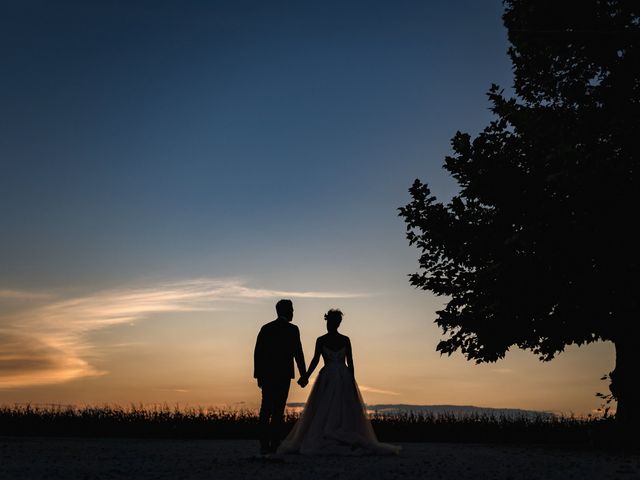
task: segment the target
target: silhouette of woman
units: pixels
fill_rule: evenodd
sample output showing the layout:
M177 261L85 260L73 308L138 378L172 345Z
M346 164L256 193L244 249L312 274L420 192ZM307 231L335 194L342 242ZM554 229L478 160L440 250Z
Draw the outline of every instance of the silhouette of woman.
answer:
M331 309L324 315L328 333L318 338L316 342L315 353L307 372L299 381L302 386L306 385L309 377L318 365L321 355L324 361L324 366L319 373L300 417L289 434L278 449L278 453L299 453L307 455L383 455L398 454L401 447L378 442L366 412L363 401L354 377L354 366L350 339L337 331L343 316L341 310Z

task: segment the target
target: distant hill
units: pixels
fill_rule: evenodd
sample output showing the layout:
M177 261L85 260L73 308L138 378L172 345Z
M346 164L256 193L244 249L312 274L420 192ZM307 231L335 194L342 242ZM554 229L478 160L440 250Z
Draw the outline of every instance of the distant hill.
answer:
M540 411L506 408L494 408L480 407L468 405L422 405L400 404L377 404L375 405L367 405L367 410L371 413L375 413L383 415L404 414L408 413L440 415L453 415L457 417L465 417L471 415L484 415L494 417L519 418L543 419L556 417L555 413ZM287 404L288 407L294 409L300 409L304 407L304 403L296 402Z

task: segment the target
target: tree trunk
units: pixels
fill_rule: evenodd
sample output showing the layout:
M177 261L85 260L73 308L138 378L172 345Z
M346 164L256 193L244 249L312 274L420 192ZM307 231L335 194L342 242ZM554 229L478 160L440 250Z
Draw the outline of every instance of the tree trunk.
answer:
M617 401L617 407L616 420L622 426L635 427L640 426L640 341L630 334L629 338L620 339L614 342L616 350L616 364L615 368L610 375L611 380L610 389Z

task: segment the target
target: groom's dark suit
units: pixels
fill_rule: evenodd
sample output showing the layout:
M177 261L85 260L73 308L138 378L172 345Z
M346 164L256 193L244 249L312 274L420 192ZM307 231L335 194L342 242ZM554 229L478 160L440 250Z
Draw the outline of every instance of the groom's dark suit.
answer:
M305 373L305 364L298 326L291 324L284 316L262 326L257 338L254 354L254 376L262 390L262 400L259 419L260 429L260 442L263 450L275 450L279 444L282 437L283 416L290 385L290 381L294 376L294 358L301 374Z

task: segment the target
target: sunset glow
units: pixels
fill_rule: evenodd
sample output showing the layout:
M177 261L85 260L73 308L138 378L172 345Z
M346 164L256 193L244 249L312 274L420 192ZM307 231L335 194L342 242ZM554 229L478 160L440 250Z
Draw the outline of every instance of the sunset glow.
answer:
M607 389L599 377L613 369L614 353L608 342L569 348L551 363L541 363L533 354L514 349L499 363L476 365L457 355L442 358L435 349L443 333L432 322L446 300L410 287L407 275L417 271L417 253L407 242L397 208L406 204L412 179L424 178L440 199L450 198L457 186L441 167L457 129L476 133L491 120L485 93L494 81L509 89L513 80L500 0L453 5L447 2L336 2L294 3L289 9L258 1L249 10L240 2L11 2L2 19L3 71L1 77L0 206L3 222L0 234L0 403L121 404L171 404L256 408L260 394L252 375L253 349L260 326L274 319L276 300L291 298L308 363L317 337L325 333L324 312L338 306L345 314L341 330L353 343L356 378L367 404L446 404L529 409L584 414L601 405L594 393ZM292 383L289 402L304 402L309 392Z

